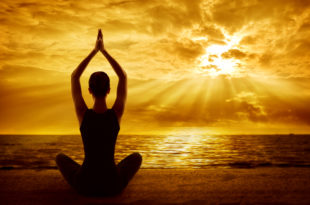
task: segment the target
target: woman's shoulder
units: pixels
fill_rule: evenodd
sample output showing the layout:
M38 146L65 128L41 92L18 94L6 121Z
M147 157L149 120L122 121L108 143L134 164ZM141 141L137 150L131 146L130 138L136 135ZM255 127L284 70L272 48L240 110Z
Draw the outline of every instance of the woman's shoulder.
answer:
M80 124L80 131L85 123L85 120L89 114L90 110L91 109L87 108L84 113L82 119L82 120Z

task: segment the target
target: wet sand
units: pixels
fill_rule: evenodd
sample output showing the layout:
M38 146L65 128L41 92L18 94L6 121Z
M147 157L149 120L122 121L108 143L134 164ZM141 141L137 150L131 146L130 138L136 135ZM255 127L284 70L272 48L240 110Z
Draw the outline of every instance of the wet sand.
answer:
M94 198L79 196L69 187L57 170L0 170L0 202L7 205L16 204L95 204L205 204L310 204L310 168L267 168L245 169L231 169L215 168L213 169L198 169L194 170L172 169L141 169L126 189L121 195L110 198Z

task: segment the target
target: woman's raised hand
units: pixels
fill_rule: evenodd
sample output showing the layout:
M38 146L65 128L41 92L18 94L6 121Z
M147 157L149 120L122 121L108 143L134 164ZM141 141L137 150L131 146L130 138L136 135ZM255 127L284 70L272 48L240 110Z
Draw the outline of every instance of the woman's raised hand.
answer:
M98 32L95 48L96 51L103 51L104 49L103 40L103 36L100 28L98 31Z

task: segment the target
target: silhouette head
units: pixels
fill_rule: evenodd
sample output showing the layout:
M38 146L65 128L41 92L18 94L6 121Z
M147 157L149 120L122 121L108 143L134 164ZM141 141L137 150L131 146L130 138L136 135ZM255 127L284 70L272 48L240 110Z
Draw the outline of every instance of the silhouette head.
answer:
M95 72L90 76L89 81L89 91L95 98L99 98L104 97L110 92L110 80L108 76L105 72L99 71L97 72Z

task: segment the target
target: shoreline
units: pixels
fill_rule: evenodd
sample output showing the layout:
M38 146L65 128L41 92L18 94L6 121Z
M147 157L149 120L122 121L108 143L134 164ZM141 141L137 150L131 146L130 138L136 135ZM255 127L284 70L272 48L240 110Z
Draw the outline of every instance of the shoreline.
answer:
M143 168L145 167L140 167L140 169L152 170L156 169L169 170L193 170L224 169L249 169L270 168L310 168L310 164L290 164L286 163L278 164L273 164L268 162L264 163L257 164L253 164L249 162L236 162L225 165L208 165L203 167L193 168L185 168L179 167L181 168L168 167L162 168L164 167L157 167L151 168L153 167L149 167ZM37 167L22 167L6 166L2 166L1 168L0 166L0 171L5 170L7 171L12 170L58 170L58 166L51 166L45 167L47 166Z
M106 203L121 204L222 204L310 204L310 169L304 168L298 168L260 167L247 169L227 168L187 169L141 169L129 184L122 194L115 197L101 198L95 198L80 196L65 182L58 170L54 169L50 169L46 170L42 169L35 170L27 169L22 169L0 170L0 201L4 204L98 204Z

